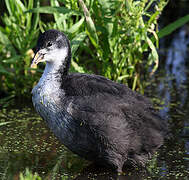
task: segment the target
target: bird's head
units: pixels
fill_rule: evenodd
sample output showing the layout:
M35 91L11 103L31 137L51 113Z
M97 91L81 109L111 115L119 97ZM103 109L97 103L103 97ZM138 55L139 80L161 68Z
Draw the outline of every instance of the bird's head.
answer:
M55 30L51 29L53 30L48 30L41 34L38 39L37 44L36 52L32 61L31 67L33 68L34 67L40 62L46 62L50 64L60 64L65 63L61 61L65 61L66 57L70 58L71 54L70 46L69 41L65 35L61 32L57 30Z

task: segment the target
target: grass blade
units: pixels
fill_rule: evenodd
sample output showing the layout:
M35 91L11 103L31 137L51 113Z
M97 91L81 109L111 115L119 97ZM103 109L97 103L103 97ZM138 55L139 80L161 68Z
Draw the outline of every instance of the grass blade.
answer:
M189 22L189 14L183 17L168 25L162 29L158 32L158 37L161 38L166 36L170 34L174 31L182 26L188 22Z
M156 48L150 38L147 37L146 40L150 48L152 53L151 52L152 57L150 57L154 60L153 61L155 64L150 74L153 75L156 70L157 70L159 63L159 58Z
M53 13L55 21L58 27L58 29L60 29L65 30L66 28L67 27L63 25L65 25L65 15L63 14L57 13ZM60 5L58 1L56 0L52 0L50 1L51 5L51 6L56 7L60 7Z
M27 10L23 3L19 0L15 0L15 5L20 7L23 12Z
M91 17L90 18L90 14L86 6L82 0L79 0L80 6L82 7L84 15L86 20L87 28L87 34L88 34L90 39L92 43L95 47L98 47L98 38L95 26Z
M4 67L0 65L0 73L5 74L7 74L11 75L11 73L7 71Z
M79 46L84 40L86 37L86 33L84 32L79 33L73 40L72 38L71 45L72 56L74 56L75 53Z
M83 67L79 66L76 62L72 60L71 63L71 64L74 69L74 71L81 73L85 73L86 72Z
M41 13L47 13L49 14L58 13L70 15L80 15L82 14L78 11L68 9L64 7L57 7L43 6L44 7L35 8L31 9L25 12Z
M3 63L11 64L14 63L22 57L20 55L17 55L13 56L13 57L2 60Z
M8 11L10 16L14 15L12 13L11 3L10 0L5 0L6 7Z
M80 28L84 21L84 17L83 17L69 29L68 28L68 32L72 34L73 33L77 32L79 28Z
M36 29L38 25L39 21L39 13L35 13L34 15L33 13L33 27L32 25L33 28L31 29ZM36 0L34 3L34 7L37 7L38 8L40 4L39 0Z
M31 24L32 20L31 22L32 18L32 14L31 13L27 13L26 18L27 16L27 23L26 28L27 26L26 30L28 31L31 27ZM29 0L27 9L29 9L33 8L33 0ZM24 9L23 13L25 11ZM27 31L27 33L28 33L28 32Z
M12 44L6 35L0 30L0 43L1 41L3 45L7 47L9 47L10 50L13 55L17 54L16 53L16 51Z

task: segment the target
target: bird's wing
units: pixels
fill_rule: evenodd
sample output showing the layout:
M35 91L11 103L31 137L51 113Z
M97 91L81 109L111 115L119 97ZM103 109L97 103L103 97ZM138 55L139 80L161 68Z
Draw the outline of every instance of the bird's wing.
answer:
M110 96L114 96L122 98L124 97L128 100L127 101L135 99L136 100L143 101L143 103L147 104L151 104L149 100L143 96L133 91L126 86L125 85L114 82L102 76L76 73L75 74L71 74L63 78L62 84L62 88L65 92L67 96L88 96L101 93L106 93L110 95Z
M148 127L152 127L158 129L163 129L160 120L161 119L153 108L151 102L145 97L133 91L124 85L114 82L101 76L94 75L80 74L73 74L68 76L63 82L62 87L67 98L63 100L64 105L66 104L67 109L66 109L69 114L75 118L94 127L96 126L97 128L102 129L103 124L108 125L107 129L111 129L113 125L115 129L120 129L120 125L122 125L122 130L127 129L123 127L128 125L135 130L143 126Z

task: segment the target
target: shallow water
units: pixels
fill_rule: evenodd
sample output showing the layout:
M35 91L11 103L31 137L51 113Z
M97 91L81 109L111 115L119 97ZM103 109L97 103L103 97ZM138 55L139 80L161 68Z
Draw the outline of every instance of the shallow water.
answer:
M10 122L7 124L0 126L0 177L6 179L18 179L20 172L24 171L27 166L32 171L37 173L44 179L76 179L80 180L89 179L111 179L115 179L117 178L121 180L132 179L185 179L189 179L189 125L187 124L189 111L189 104L185 103L184 107L180 107L180 103L173 101L169 106L169 116L168 118L172 134L171 138L165 142L158 152L149 163L146 169L141 170L137 169L129 170L124 174L117 177L109 172L100 169L100 171L89 165L89 162L82 159L72 153L62 145L56 139L46 126L45 122L34 112L33 108L28 107L20 109L21 110L13 109L9 110L5 109L0 115L1 122ZM172 88L171 98L176 99L176 94ZM157 83L153 82L154 87ZM151 86L152 89L155 88Z
M189 44L189 36L186 36L187 31L184 26L175 36L174 40L170 43L170 47L164 51L160 53L164 56L160 59L165 61L164 65L160 69L150 81L148 88L145 89L146 96L150 97L157 107L160 107L160 114L166 118L169 124L171 137L164 144L153 158L148 164L146 169L127 169L126 173L117 176L108 171L96 168L90 165L90 163L80 158L76 155L72 153L62 145L56 139L46 126L45 122L37 115L33 108L27 105L22 108L3 109L0 113L0 179L8 180L6 179L19 179L19 173L24 171L28 167L32 172L36 172L44 179L75 179L79 180L92 179L106 180L113 179L125 180L154 179L175 179L184 180L189 179L189 74L188 67L189 53L187 45Z

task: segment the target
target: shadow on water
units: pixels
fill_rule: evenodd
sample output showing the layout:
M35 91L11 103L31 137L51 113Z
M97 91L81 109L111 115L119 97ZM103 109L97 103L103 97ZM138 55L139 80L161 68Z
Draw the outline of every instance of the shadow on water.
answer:
M170 47L163 52L161 52L165 61L165 66L159 70L150 82L150 86L146 90L146 95L152 99L155 103L160 104L161 108L160 112L162 116L167 117L170 126L171 136L165 143L158 152L148 164L145 170L143 169L126 169L125 173L118 176L107 171L93 166L88 162L80 158L72 153L62 145L56 139L46 126L45 122L36 114L32 107L27 107L19 109L3 109L0 113L0 175L1 179L19 179L19 173L25 171L27 166L32 172L36 172L44 179L68 179L83 180L92 179L107 180L111 179L128 180L157 179L189 179L189 94L189 82L188 59L189 55L188 46L189 42L188 29L184 26L175 36L170 44ZM161 104L160 100L165 103Z

